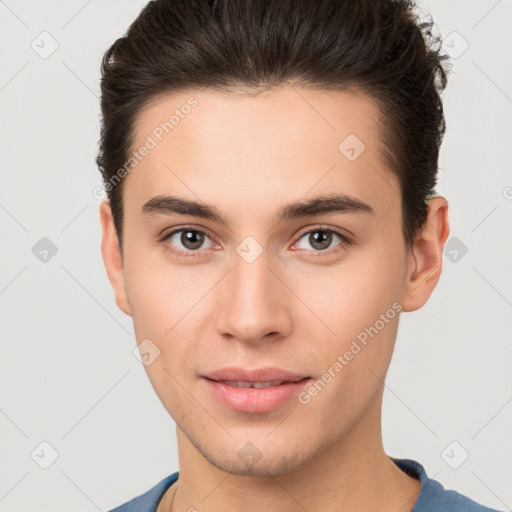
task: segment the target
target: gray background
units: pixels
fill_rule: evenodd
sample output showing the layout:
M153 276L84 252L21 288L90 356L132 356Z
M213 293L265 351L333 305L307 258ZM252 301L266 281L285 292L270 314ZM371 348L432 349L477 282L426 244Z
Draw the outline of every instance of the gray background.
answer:
M99 133L99 65L104 50L125 31L145 3L141 0L38 1L0 0L1 61L0 74L1 131L0 243L1 401L0 511L104 511L149 489L165 476L178 469L174 424L153 392L142 365L132 354L136 344L130 319L117 309L101 258L98 205L92 191L102 183L94 161ZM439 190L450 202L451 233L442 278L429 303L420 311L403 314L395 354L388 376L383 415L384 444L389 455L420 460L430 476L484 504L507 511L512 507L512 319L512 182L510 149L512 138L511 0L421 2L422 11L431 12L453 58L453 70L444 97L448 127L441 154ZM46 236L58 250L44 254ZM55 42L59 47L48 57Z

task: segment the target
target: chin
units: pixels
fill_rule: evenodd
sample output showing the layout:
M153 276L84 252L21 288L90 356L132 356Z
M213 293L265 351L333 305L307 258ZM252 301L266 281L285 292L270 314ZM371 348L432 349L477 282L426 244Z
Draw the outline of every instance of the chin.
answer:
M226 445L216 442L214 446L209 440L203 440L202 444L191 440L194 445L204 458L208 460L211 464L221 470L235 475L256 476L274 476L293 472L314 455L313 453L307 454L305 446L301 446L300 450L295 446L277 446L267 440L252 442L249 437L239 442L226 438Z

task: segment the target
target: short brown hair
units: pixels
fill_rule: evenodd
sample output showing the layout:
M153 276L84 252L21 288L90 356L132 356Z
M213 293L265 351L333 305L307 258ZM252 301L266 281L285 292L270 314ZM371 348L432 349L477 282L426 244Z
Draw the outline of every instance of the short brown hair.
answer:
M400 184L402 203L402 232L409 247L428 216L426 198L435 192L439 150L446 128L440 93L446 88L447 74L442 62L449 57L440 53L440 38L432 35L433 19L421 22L412 1L386 0L235 0L153 0L146 5L124 34L105 52L102 63L101 94L102 126L97 163L106 184L116 229L121 247L123 222L122 182L112 188L112 177L125 165L133 145L134 125L143 108L160 96L190 88L208 88L232 93L236 90L265 89L288 84L326 90L361 90L375 100L380 107L381 123L380 133L386 149L383 156Z

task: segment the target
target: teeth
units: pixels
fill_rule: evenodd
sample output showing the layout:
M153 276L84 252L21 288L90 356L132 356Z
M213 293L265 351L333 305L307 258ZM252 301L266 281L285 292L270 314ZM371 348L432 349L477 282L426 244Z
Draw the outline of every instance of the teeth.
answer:
M285 381L275 381L257 382L235 381L221 381L222 383L230 385L236 387L247 388L251 387L258 388L265 388L280 385Z
M282 385L283 381L269 381L265 382L255 382L253 385L253 387L258 388L263 388L280 385L281 383Z

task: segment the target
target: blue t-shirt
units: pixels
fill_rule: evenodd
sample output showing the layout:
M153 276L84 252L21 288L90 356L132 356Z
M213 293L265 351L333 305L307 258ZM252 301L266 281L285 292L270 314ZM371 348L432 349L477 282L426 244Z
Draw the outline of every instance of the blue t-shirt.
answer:
M494 509L488 508L453 490L446 490L439 482L428 477L423 466L416 461L409 459L399 459L390 457L393 462L403 471L412 477L420 480L421 488L412 512L501 512ZM165 478L147 492L108 512L156 512L157 506L166 491L178 478L180 472L175 472Z

